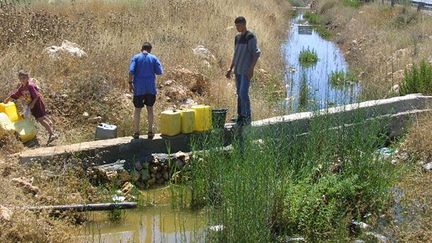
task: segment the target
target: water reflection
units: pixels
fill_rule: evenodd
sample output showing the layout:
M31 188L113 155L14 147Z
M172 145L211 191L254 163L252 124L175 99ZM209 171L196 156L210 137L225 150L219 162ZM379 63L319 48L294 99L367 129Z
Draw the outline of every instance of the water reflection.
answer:
M121 222L115 223L109 220L106 213L92 213L90 217L91 221L86 225L84 236L79 238L77 242L107 242L105 243L118 242L204 242L204 235L205 217L199 213L185 210L180 211L171 209L171 206L159 206L138 210L127 210L125 217Z
M330 83L329 78L332 72L341 71L348 72L348 66L342 53L335 44L320 37L310 26L304 25L303 15L302 14L293 19L288 41L283 46L283 51L285 55L286 71L285 77L287 90L287 98L285 104L288 112L296 112L300 110L305 110L322 109L331 106L352 103L356 102L360 89L359 84L354 84L342 87L333 87ZM301 51L308 49L315 51L319 57L317 64L307 68L303 68L300 64L298 59Z

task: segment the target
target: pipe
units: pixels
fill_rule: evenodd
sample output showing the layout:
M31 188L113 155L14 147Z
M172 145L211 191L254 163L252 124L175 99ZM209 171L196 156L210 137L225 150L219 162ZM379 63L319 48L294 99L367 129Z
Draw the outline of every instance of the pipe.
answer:
M85 204L81 204L63 205L45 206L31 207L25 208L31 211L42 211L46 210L51 211L74 211L78 212L91 211L101 211L105 210L124 209L132 209L137 207L137 203L135 202L121 202L117 203L107 203Z

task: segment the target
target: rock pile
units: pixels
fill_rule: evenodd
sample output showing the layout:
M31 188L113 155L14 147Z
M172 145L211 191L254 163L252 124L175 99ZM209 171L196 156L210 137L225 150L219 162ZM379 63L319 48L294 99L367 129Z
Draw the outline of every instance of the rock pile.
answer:
M152 154L137 161L133 161L119 160L114 163L97 166L92 168L88 172L93 179L98 183L112 183L121 186L128 182L130 182L142 188L147 188L156 185L162 185L171 180L175 182L178 182L184 179L183 176L185 170L189 167L190 155L189 153L178 152L178 153L172 155L164 154Z

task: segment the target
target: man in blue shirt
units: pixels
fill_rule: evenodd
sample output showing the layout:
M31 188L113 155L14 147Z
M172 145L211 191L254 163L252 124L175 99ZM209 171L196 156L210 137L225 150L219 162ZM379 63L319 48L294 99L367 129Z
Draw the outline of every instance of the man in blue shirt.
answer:
M129 73L129 90L134 93L133 102L135 108L134 112L133 129L133 138L139 138L139 127L141 110L145 104L148 114L148 138L152 139L154 135L153 132L153 121L154 119L153 108L156 98L156 75L161 75L163 72L163 68L160 62L156 56L152 54L150 54L152 47L149 42L145 42L143 45L140 53L133 56L130 64Z

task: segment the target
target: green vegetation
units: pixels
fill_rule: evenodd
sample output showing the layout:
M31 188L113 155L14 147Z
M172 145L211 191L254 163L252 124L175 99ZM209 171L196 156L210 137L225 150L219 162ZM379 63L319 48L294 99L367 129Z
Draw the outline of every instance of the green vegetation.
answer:
M343 0L344 5L350 7L355 8L359 8L361 6L361 2L358 0Z
M320 15L308 11L308 12L305 13L303 17L308 20L309 24L311 24L312 25L314 30L323 38L326 39L330 39L331 37L331 32L324 26L325 24L325 22Z
M330 80L331 85L335 87L341 87L352 84L358 81L354 74L350 72L346 72L341 70L342 71L332 71L332 72L329 78Z
M307 111L309 107L308 108L310 96L309 89L307 81L306 75L307 74L303 73L301 80L299 98L299 111Z
M295 126L273 128L262 132L258 137L246 128L231 150L219 150L223 143L219 136L214 135L207 141L212 148L204 159L196 160L192 162L190 187L192 191L192 204L196 207L208 207L209 211L209 225L224 225L223 231L208 235L210 241L229 242L269 242L275 239L284 239L289 236L302 236L311 242L340 239L347 239L349 232L348 226L352 219L366 221L376 219L386 207L390 196L390 189L397 175L397 169L387 160L377 156L376 150L387 142L383 132L383 121L366 121L359 113L357 117L351 118L356 125L332 130L339 122L326 117L317 116L311 121L309 133L298 137Z
M423 60L418 67L416 64L412 66L411 70L405 69L405 76L400 88L400 94L405 95L411 93L421 93L425 95L432 95L432 65Z
M304 48L300 53L299 57L299 61L302 66L306 68L316 64L318 60L318 58L317 54L315 50L310 50L308 47L305 51Z
M320 15L313 13L309 11L307 12L303 15L304 18L308 20L309 24L314 25L320 25L321 23L321 19Z

